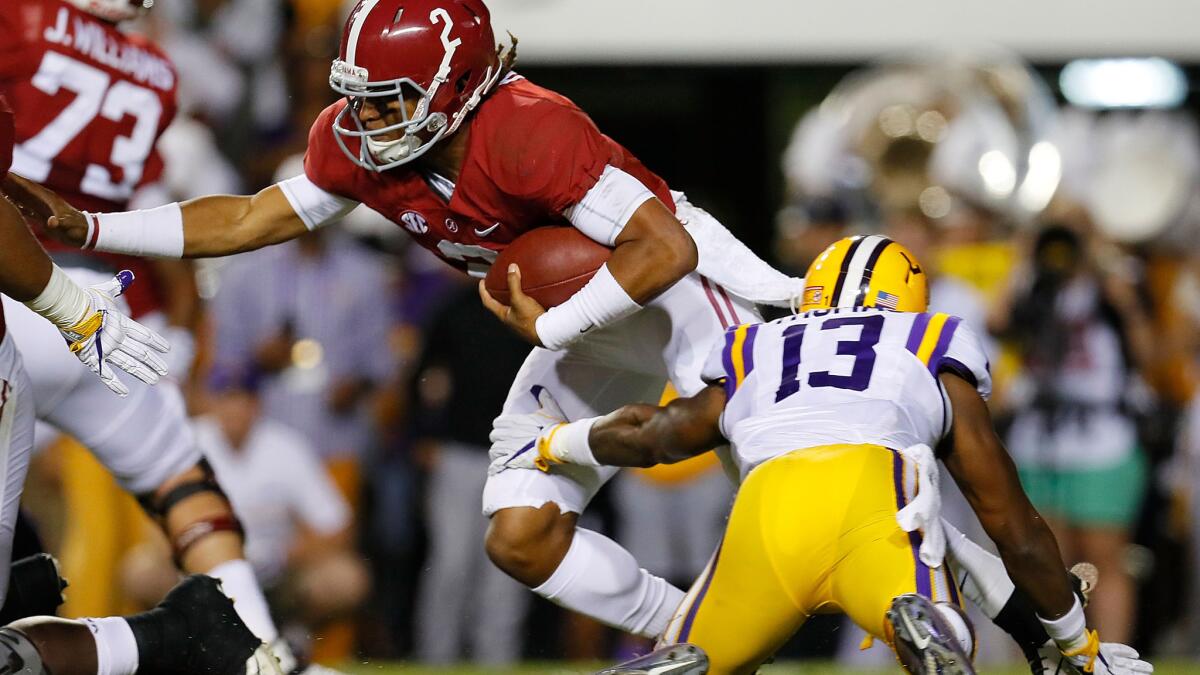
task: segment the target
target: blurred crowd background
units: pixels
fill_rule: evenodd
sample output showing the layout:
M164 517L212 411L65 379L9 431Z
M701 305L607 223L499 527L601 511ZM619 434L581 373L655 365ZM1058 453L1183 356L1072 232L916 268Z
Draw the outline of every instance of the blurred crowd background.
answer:
M518 72L579 102L605 131L778 267L799 276L822 247L847 234L881 231L907 244L935 274L932 308L961 316L989 340L997 387L992 406L1028 491L1051 522L1068 559L1096 562L1102 578L1090 612L1107 641L1130 641L1148 654L1200 659L1200 403L1195 395L1200 357L1200 143L1197 133L1197 67L1184 58L1104 58L1128 53L1175 56L1168 30L1161 50L1105 43L1127 9L1088 5L1092 33L1056 32L1054 21L999 26L1027 39L1003 47L983 43L991 10L926 35L908 29L922 23L860 16L863 39L815 56L779 39L781 2L740 3L737 13L700 20L725 25L727 41L712 41L671 3L639 18L624 3L490 2L498 24L522 38ZM361 206L344 224L268 250L195 264L202 304L171 300L194 332L194 358L174 368L186 385L199 437L248 529L248 554L262 582L282 603L288 635L329 664L351 657L501 665L525 658L611 659L645 646L545 603L492 568L484 556L480 495L487 467L487 433L526 350L480 307L473 285L407 242L402 230ZM163 43L181 73L181 114L161 142L167 181L145 203L216 193L247 193L299 172L310 123L334 98L326 82L346 8L337 0L159 0L139 29ZM102 616L152 604L172 582L168 547L141 512L79 446L45 433L27 498L74 583L64 614ZM685 586L703 566L720 533L733 490L712 459L700 458L682 465L621 473L587 514L588 527L612 533L647 568ZM788 653L863 662L856 635L832 618L810 623ZM623 13L629 40L583 21L601 12ZM1012 659L1003 639L984 630L984 660ZM797 27L795 40L834 41L817 24ZM934 47L934 36L963 38L958 47ZM952 516L969 527L964 504Z

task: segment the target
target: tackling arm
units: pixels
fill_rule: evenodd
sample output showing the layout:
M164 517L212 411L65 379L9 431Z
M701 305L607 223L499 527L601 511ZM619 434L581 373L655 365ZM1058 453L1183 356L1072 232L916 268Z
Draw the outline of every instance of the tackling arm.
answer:
M1014 464L995 433L987 406L974 387L956 375L944 372L939 378L947 391L954 411L951 450L944 459L944 463L974 510L988 535L995 541L1006 568L1015 585L1028 594L1041 618L1058 619L1071 611L1075 601L1071 585L1054 536L1021 487Z
M534 464L543 470L556 463L573 463L593 465L648 467L662 463L674 463L700 454L726 442L719 428L719 419L726 401L723 387L714 385L706 388L693 397L675 399L664 407L641 404L627 405L608 415L550 427L541 434L537 442L537 453L541 459Z

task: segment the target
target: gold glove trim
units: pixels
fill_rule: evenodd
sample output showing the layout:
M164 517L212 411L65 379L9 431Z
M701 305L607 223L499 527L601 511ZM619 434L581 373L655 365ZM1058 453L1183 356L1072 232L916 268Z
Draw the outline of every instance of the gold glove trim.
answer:
M1088 639L1087 644L1078 649L1069 651L1064 651L1063 654L1068 657L1087 656L1088 659L1082 670L1087 673L1093 673L1096 659L1100 648L1100 641L1096 630L1086 631Z
M85 343L99 331L103 328L104 317L104 313L102 312L95 312L81 320L64 331L75 338L68 344L72 353L77 353L86 347Z
M545 434L539 437L536 444L539 457L534 460L535 467L544 472L548 472L551 466L555 464L563 464L562 460L555 456L551 451L551 447L554 437L562 428L566 426L566 423L560 423L551 428L548 434Z

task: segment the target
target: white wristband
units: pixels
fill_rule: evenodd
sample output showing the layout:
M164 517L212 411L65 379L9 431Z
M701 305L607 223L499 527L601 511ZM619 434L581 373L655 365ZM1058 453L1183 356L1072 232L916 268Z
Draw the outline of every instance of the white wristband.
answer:
M184 249L184 237L182 213L178 203L172 203L157 208L119 213L84 214L89 220L88 238L82 248L140 256L152 256L170 258L182 258Z
M1074 603L1071 609L1065 614L1057 619L1050 620L1038 617L1048 634L1058 645L1063 652L1067 652L1081 649L1087 646L1088 640L1085 615L1081 604L1077 596L1073 596Z
M549 309L536 320L535 329L544 347L553 350L561 349L593 329L603 327L635 312L641 308L620 285L604 263L587 284L564 303Z
M53 265L50 278L46 286L36 298L25 303L27 307L53 323L61 329L71 328L80 322L93 306L87 294L56 265Z
M590 430L599 417L591 417L560 425L548 429L538 443L538 451L548 462L592 466L600 466L591 451L589 438Z

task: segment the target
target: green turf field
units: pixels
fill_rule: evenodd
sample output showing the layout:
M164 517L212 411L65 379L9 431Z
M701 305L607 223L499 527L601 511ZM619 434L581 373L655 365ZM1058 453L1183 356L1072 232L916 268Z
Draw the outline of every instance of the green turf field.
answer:
M434 668L412 664L392 662L348 665L347 670L358 675L390 675L394 674L413 675L496 675L503 673L518 675L584 675L598 669L601 664L579 663L526 663L509 670L494 670L466 667L454 667ZM812 661L794 661L773 664L762 668L763 675L862 675L873 674L900 675L900 669L870 670L842 668L828 662ZM1155 675L1195 675L1200 673L1200 662L1155 662ZM1028 675L1028 669L1014 665L1007 668L981 668L979 675Z

